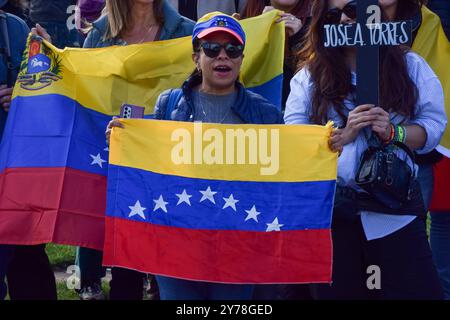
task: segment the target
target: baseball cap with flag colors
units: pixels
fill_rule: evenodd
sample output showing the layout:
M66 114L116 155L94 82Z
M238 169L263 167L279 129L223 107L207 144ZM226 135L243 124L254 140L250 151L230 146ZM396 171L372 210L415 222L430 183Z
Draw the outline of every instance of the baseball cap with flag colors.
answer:
M245 45L246 37L245 33L243 29L238 20L230 16L220 12L213 12L206 15L199 19L194 28L192 38L193 43L196 38L201 39L212 33L220 31L228 33L235 37L239 42L240 44Z

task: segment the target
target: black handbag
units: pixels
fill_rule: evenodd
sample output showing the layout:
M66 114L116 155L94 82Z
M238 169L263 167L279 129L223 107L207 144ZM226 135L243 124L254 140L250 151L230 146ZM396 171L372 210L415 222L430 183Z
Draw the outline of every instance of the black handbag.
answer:
M400 142L394 142L386 146L371 146L363 153L359 167L355 179L356 184L369 194L372 198L388 208L393 209L399 209L403 207L411 200L415 182L415 176L414 172L405 160L400 159L395 153L394 146L398 147L405 151L411 162L415 164L415 158L413 152L404 144Z

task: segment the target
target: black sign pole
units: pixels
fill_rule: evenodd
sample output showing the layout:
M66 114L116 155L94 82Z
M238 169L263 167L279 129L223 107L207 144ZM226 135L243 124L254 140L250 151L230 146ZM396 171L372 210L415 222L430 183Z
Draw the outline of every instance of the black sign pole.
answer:
M368 45L370 42L370 28L377 27L368 25L367 26L370 16L374 12L368 13L368 8L372 5L379 6L378 0L358 0L357 5L357 23L361 25L363 42L367 45L357 47L357 66L356 70L357 74L357 105L368 104L373 104L379 107L379 87L380 79L379 75L380 65L380 53L379 46L374 46Z

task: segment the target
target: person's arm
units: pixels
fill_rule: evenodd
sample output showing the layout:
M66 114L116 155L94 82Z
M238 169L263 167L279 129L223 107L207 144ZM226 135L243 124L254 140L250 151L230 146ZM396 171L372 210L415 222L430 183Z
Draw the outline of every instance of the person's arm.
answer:
M405 144L413 150L420 154L425 154L430 152L437 147L444 132L447 122L447 118L444 107L444 97L442 87L438 79L426 63L422 60L422 65L418 68L419 72L426 74L418 74L422 80L417 83L419 94L418 100L415 107L414 115L407 125L403 126L405 130L404 136L406 137ZM372 123L372 129L382 141L389 141L391 129L389 114L381 108L374 108L371 113L377 115L377 119ZM428 72L429 76L425 76Z
M437 77L433 77L421 83L418 87L420 96L416 107L416 115L406 128L406 144L414 149L420 154L425 154L430 152L438 146L447 125L447 117L444 106L444 96L442 87Z
M410 126L405 126L406 131L406 133L407 131L405 144L410 148L413 150L417 150L421 149L425 146L427 139L427 134L425 130L425 129L418 125L408 125Z
M391 134L395 132L395 126L391 122L389 113L379 107L370 109L370 114L376 117L371 124L373 132L378 136L380 140L387 143L391 141L395 135ZM422 149L425 145L427 138L427 134L424 128L419 125L406 125L402 127L404 131L403 135L406 137L404 142L409 148L413 150Z
M284 120L286 124L310 124L310 114L312 103L311 98L312 88L312 84L310 80L310 76L307 70L303 69L298 72L293 78L290 85L291 89L289 96L286 103L286 107L284 116Z

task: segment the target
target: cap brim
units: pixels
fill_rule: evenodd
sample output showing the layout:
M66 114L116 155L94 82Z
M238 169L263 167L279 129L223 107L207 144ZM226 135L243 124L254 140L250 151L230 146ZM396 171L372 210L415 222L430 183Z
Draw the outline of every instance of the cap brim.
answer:
M212 27L214 28L209 28L201 32L197 37L200 39L201 39L213 33L218 32L225 32L233 36L243 45L244 43L243 39L235 32L227 28L221 27Z

